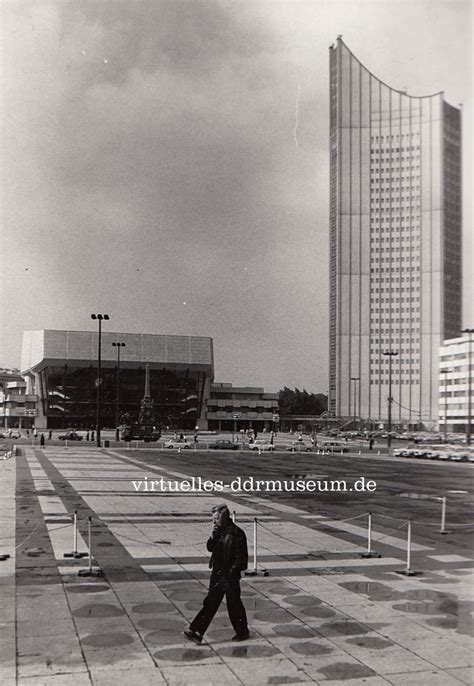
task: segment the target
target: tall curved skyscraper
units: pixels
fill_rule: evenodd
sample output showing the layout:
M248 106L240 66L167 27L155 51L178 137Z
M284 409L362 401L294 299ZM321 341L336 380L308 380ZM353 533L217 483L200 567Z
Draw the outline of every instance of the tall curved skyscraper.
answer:
M392 88L371 73L339 38L330 49L330 368L329 409L339 416L359 416L384 421L388 416L389 376L391 370L392 421L406 424L431 423L438 420L438 389L439 347L443 340L457 336L461 327L461 249L462 227L461 204L461 110L446 103L442 93L418 97Z

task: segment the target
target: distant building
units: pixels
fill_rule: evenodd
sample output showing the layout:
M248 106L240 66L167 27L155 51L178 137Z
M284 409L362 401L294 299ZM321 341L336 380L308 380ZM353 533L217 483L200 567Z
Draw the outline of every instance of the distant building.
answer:
M18 370L14 369L0 369L0 427L5 429L22 428L26 429L34 426L36 410L36 394L26 394L26 383Z
M471 358L469 361L469 339L467 335L444 341L444 345L440 348L439 367L439 431L444 431L446 414L447 416L447 432L465 432L467 427L469 403L468 405L469 374L471 374L471 412L474 411L474 343L471 341ZM474 433L474 428L471 414L471 433Z
M128 412L132 417L138 415L144 391L146 364L150 371L150 387L157 423L164 427L184 429L206 428L206 400L209 396L209 387L214 377L213 343L211 338L203 337L118 333L102 329L101 348L101 415L103 428L115 428L117 388L117 350L111 343L119 341L126 345L120 348L119 402L120 414ZM38 397L36 428L94 428L96 421L96 392L98 344L98 333L89 331L72 331L42 330L24 332L22 349L21 372L26 382L26 394Z
M235 387L230 383L211 383L210 388L210 396L207 402L207 420L209 429L228 431L252 428L258 431L265 429L269 431L278 427L279 417L279 393L265 393L262 387Z
M390 87L370 72L339 38L330 51L330 304L329 411L338 415L386 421L389 390L389 358L383 352L391 351L399 354L392 358L392 421L397 424L436 424L438 420L438 352L443 340L456 336L461 328L462 237L461 206L461 110L445 102L443 93L416 97Z

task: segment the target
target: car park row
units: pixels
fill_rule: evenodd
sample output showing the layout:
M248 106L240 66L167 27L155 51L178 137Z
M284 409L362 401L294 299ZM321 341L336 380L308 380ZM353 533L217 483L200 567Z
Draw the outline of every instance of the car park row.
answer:
M393 456L444 461L463 462L474 462L474 449L469 447L461 448L458 446L450 446L446 445L442 446L430 446L428 445L423 448L418 447L400 448L393 451Z

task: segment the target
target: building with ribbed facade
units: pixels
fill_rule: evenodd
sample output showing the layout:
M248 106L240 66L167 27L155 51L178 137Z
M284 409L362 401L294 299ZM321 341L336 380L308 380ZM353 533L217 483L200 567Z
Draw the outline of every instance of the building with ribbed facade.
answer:
M461 110L446 103L442 92L418 97L390 87L370 72L339 38L330 49L330 294L329 411L341 417L357 416L378 421L387 420L390 375L393 423L433 425L438 419L439 347L445 339L456 337L461 327L461 248L462 228L461 205Z
M117 393L119 391L119 415L126 413L133 417L138 416L145 388L145 377L147 367L149 371L150 394L153 400L156 421L159 426L182 429L207 428L206 407L210 384L214 378L213 340L208 337L145 334L102 331L101 344L101 369L100 378L102 427L107 428L116 427ZM26 394L36 396L35 428L95 428L96 418L98 338L97 332L85 331L41 330L23 332L21 372L26 382ZM119 367L117 349L112 345L118 341L124 343Z

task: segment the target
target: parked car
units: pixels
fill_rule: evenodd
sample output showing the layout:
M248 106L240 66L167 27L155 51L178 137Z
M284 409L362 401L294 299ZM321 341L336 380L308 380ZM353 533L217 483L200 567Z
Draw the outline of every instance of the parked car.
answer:
M13 431L15 432L7 433L0 433L0 439L9 439L7 438L13 439L17 439L21 438L21 433L18 431Z
M83 440L83 436L74 431L67 431L66 433L58 436L59 441L60 440L81 441Z
M287 446L286 450L293 452L309 452L313 450L315 446L308 442L297 440L291 443L291 445Z
M266 439L257 439L248 445L249 449L253 451L257 451L262 452L267 451L272 452L275 450L275 446Z
M221 450L238 450L240 445L229 440L221 439L223 440L218 440L208 446L210 449Z
M164 443L164 448L175 449L190 449L190 444L189 444L183 440L175 439L170 439Z
M321 450L329 452L338 453L345 453L349 451L348 448L335 441L320 443L317 447Z

